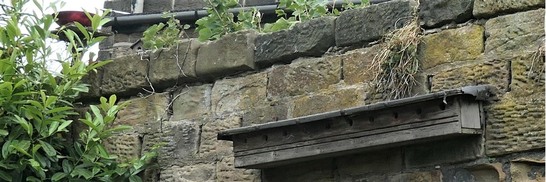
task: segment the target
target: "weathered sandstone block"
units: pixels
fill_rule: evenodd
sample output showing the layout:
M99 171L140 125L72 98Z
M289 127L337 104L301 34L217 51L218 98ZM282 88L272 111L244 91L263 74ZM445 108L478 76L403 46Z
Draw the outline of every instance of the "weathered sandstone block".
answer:
M352 44L356 44L370 42L380 39L385 34L397 28L403 27L410 19L411 21L412 8L409 1L389 1L389 2L372 5L366 8L349 10L342 12L340 16L337 18L335 28L336 31L335 38L337 46L347 46Z
M339 82L341 78L341 60L337 59L317 58L308 58L306 59L300 59L289 65L285 65L274 67L269 74L269 83L267 87L268 97L282 97L299 95L311 92L316 92L321 89L327 88L328 86Z
M295 26L288 30L284 30L267 34L261 34L256 37L256 47L255 56L257 65L266 66L279 62L289 62L299 57L306 56L320 56L330 48L335 45L334 34L334 25L335 17L322 17L296 24Z
M419 17L423 26L428 27L438 27L450 23L460 23L468 21L472 18L472 11L474 0L459 0L455 1L451 0L420 0L419 9Z

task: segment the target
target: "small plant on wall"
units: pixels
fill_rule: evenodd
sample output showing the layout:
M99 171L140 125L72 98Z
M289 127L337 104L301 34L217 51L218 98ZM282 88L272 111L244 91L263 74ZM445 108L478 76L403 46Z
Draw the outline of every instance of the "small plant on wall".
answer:
M385 42L380 45L380 50L374 58L370 68L374 73L372 84L375 93L380 94L388 100L402 98L411 96L413 87L418 84L417 81L416 76L420 71L420 62L417 57L417 47L421 39L421 29L418 24L417 19L413 18L403 27L395 30L385 36L383 40Z
M108 154L102 142L110 136L128 127L110 127L122 105L116 105L116 96L100 99L100 104L91 106L89 111L79 120L72 120L77 114L74 104L80 93L88 91L88 85L80 81L86 74L109 62L96 62L86 65L82 60L82 52L105 38L96 36L98 28L108 21L101 16L84 13L91 22L88 28L77 22L73 22L73 27L61 26L59 35L51 33L50 29L56 15L46 14L39 1L19 0L11 0L6 4L0 3L1 10L0 19L0 61L0 181L142 181L138 175L147 165L155 153L146 153L141 158L118 163L115 156ZM58 60L62 65L62 72L57 76L48 71L48 62L54 52L50 46L51 38L57 38L61 35L66 37L69 52L70 58ZM77 139L71 137L72 125L79 122L86 126ZM35 6L37 10L33 14L23 13L23 6ZM50 8L56 9L53 4Z

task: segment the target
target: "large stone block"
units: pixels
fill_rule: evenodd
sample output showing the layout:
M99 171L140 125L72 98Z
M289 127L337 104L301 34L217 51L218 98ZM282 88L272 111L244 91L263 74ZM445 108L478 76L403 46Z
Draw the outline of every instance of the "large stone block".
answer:
M336 88L329 89L319 93L305 95L294 99L293 103L291 107L291 117L296 117L320 113L324 112L331 111L364 105L366 100L365 95L365 88L362 86L353 85L348 87Z
M124 134L114 135L105 140L104 144L105 148L109 153L110 155L114 155L118 157L117 161L129 161L133 159L140 158L142 143L140 136L137 134L130 133Z
M340 16L337 18L335 28L335 38L337 46L347 46L353 44L359 44L374 41L380 39L383 35L403 26L411 19L413 8L410 1L389 1L389 2L372 5L366 8L349 10L342 12Z
M226 79L217 81L212 88L211 104L213 112L217 115L221 115L228 112L241 111L266 105L266 96L267 72L263 72L236 78Z
M175 11L186 10L193 10L204 9L207 5L206 1L200 0L174 0L174 9Z
M486 141L487 153L490 155L498 155L539 148L543 148L545 140L543 136L545 135L544 118L544 106L545 100L544 95L545 91L544 86L544 58L531 55L519 56L511 59L511 77L510 92L501 97L499 102L494 103L487 108L487 130L486 134L487 142Z
M178 91L174 93L173 98L174 99L172 107L173 109L171 120L177 121L178 120L195 118L200 117L209 113L211 108L211 96L212 84L206 84L204 85L188 87L183 88Z
M260 176L260 170L250 169L236 169L234 166L234 157L232 156L228 156L230 157L225 157L220 160L216 165L216 181L243 182L257 182L261 181Z
M451 0L420 0L419 7L419 17L421 21L421 25L428 27L438 27L452 22L456 23L460 23L468 21L472 18L472 11L474 0L459 0L455 1Z
M256 63L261 66L268 66L278 62L289 62L297 58L305 56L320 56L326 52L328 48L335 45L334 33L335 17L322 17L299 23L290 29L266 34L261 34L256 37L256 49L255 53Z
M401 150L397 149L386 149L372 152L368 152L344 156L335 159L335 163L339 180L336 181L355 181L351 179L358 179L371 173L379 173L394 172L398 172L403 169L403 158Z
M146 78L148 67L148 60L141 60L141 57L137 55L131 55L129 56L119 57L109 64L102 67L104 71L103 74L103 78L101 84L101 93L104 95L116 94L119 95L131 95L137 92L141 91L141 89L149 85Z
M540 160L516 160L511 162L510 165L510 172L512 180L512 181L517 182L521 181L530 182L540 182L545 181L545 170L544 159Z
M287 119L288 109L288 104L284 101L279 101L277 102L273 102L263 107L250 108L243 113L242 122L242 126L247 126L255 124L262 124L264 123Z
M543 148L545 147L545 141L544 137L545 133L544 120L544 92L541 94L535 94L534 96L524 97L515 97L512 93L508 93L503 96L500 101L486 108L487 117L486 138L486 153L491 156L507 154L522 151Z
M88 84L89 91L86 93L81 93L79 97L81 98L79 99L93 98L97 98L101 96L100 90L103 73L102 69L99 68L94 71L91 71L86 75L82 78L81 82Z
M473 10L473 15L480 18L495 16L495 15L514 12L537 8L538 7L544 7L544 0L524 0L526 1L518 0L475 0Z
M143 8L144 13L157 13L168 12L172 10L173 8L173 0L154 0L152 1L144 1Z
M335 171L334 160L330 158L331 159L324 159L305 162L296 163L292 165L283 166L271 168L266 169L262 170L262 178L265 181L271 181L294 182L308 181L311 182L328 182L335 181Z
M133 2L130 0L113 0L111 1L104 1L104 8L107 9L111 9L119 11L128 12L132 12L131 3Z
M376 53L380 51L380 45L376 45L368 48L354 50L342 55L332 57L332 59L341 59L343 67L343 78L346 84L351 84L368 83L373 80L374 72L378 71L370 69L370 65L372 64L374 58L377 54Z
M544 9L538 9L540 10L535 10L502 16L490 19L486 22L485 27L486 42L485 43L485 56L494 58L511 57L515 55L528 55L540 45L544 43ZM516 1L520 3L524 1Z
M484 50L484 27L477 25L473 25L460 28L446 30L433 34L424 36L418 50L423 69L432 68L439 65L461 61L475 60L481 57Z
M197 76L195 72L195 66L197 58L197 54L200 44L198 40L194 39L186 39L177 45L175 45L168 49L157 51L150 56L150 66L149 75L151 83L156 87L163 88L170 87L178 84L191 82L196 80Z
M158 158L158 162L163 166L174 165L189 164L197 160L197 156L199 143L199 135L200 129L198 124L192 121L171 121L163 123L163 132L161 137L161 141L164 145L160 149Z
M126 125L131 126L139 133L151 133L159 131L159 126L161 121L168 119L168 113L169 93L157 93L144 98L137 98L121 102L130 102L127 106L118 112L114 125Z
M471 136L470 137L458 138L412 145L410 146L404 147L404 154L405 164L407 168L427 167L433 167L437 165L472 160L484 155L483 140L480 136Z
M434 71L435 72L426 71L425 74L429 75L433 75L431 83L432 83L431 90L433 92L464 87L465 86L487 84L494 86L500 93L504 93L507 89L508 85L509 73L508 69L509 65L509 61L496 60L491 61L479 62L473 62L469 64L464 64L449 66L451 67L444 70Z
M388 181L394 181L415 182L438 182L442 181L442 175L440 171L427 171L413 172L403 173L392 176L390 176Z
M181 166L174 165L174 166L167 167L161 171L160 181L169 182L212 182L216 181L215 164L213 163L202 163L200 164Z
M240 72L253 70L255 68L254 53L254 43L256 36L256 31L242 31L235 33L227 34L218 40L205 43L199 48L196 66L196 73L199 78L210 79L234 74Z
M199 155L201 159L209 161L218 161L222 158L228 156L233 156L233 145L231 141L218 140L217 137L218 132L225 130L230 129L241 127L241 118L236 116L229 116L228 118L222 119L210 120L202 125L201 131L201 135L198 155Z
M267 87L268 96L275 97L279 97L294 96L304 94L311 92L316 92L340 81L341 77L341 60L337 59L317 58L308 58L306 59L300 59L293 62L292 64L273 67L268 76L269 78L269 83Z

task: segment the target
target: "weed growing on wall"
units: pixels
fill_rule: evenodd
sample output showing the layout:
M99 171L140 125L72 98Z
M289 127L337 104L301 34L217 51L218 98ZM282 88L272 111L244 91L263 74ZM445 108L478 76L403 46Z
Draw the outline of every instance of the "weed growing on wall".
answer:
M143 33L142 42L143 40L143 48L148 49L160 49L165 47L169 47L177 43L183 35L182 32L190 27L190 26L186 24L182 25L179 20L174 18L174 16L165 13L164 17L170 17L166 24L162 23L152 25L146 30Z
M380 51L374 58L372 63L370 69L374 71L374 75L372 85L376 93L381 94L389 100L402 98L411 96L412 89L417 83L416 76L420 70L420 62L417 57L417 47L421 39L421 31L416 18L414 18L403 27L395 30L384 37L384 43L381 44Z
M234 32L246 29L258 29L261 18L261 16L257 10L255 9L249 12L241 11L238 16L236 21L234 18L234 14L228 11L231 8L235 8L238 4L238 0L204 0L207 4L207 9L208 15L196 21L197 28L196 29L199 35L198 38L201 41L210 40L214 40L219 38L227 33Z
M116 157L109 154L104 148L103 141L110 136L128 128L123 126L111 127L117 112L124 106L115 104L117 99L114 95L107 99L102 97L99 105L92 105L83 118L78 121L72 121L73 116L78 115L73 105L80 92L88 92L88 86L80 81L84 75L109 62L97 62L86 65L82 60L82 53L106 37L95 37L99 27L109 21L102 16L86 14L91 21L91 27L85 27L79 23L74 23L72 28L62 27L58 36L49 32L56 15L44 14L42 6L36 1L32 1L38 10L31 14L23 13L23 6L33 4L28 0L13 0L8 4L0 4L2 10L0 16L0 59L0 181L141 181L139 174L155 154L146 152L142 158L124 162L117 162ZM47 61L53 53L49 44L49 38L57 38L62 35L67 39L68 50L74 50L68 60L59 60L63 66L60 75L56 76L47 70ZM87 128L79 133L79 139L71 139L70 130L75 122L82 122Z

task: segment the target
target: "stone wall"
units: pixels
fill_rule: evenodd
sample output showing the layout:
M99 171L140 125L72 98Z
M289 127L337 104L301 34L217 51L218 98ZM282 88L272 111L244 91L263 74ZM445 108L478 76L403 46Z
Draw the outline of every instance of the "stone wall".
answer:
M421 0L420 3L408 1L393 1L343 12L339 17L323 17L299 24L292 29L268 34L246 31L228 35L217 41L201 43L191 38L174 47L144 55L115 53L114 61L86 79L92 85L91 92L81 99L90 103L101 95L117 94L125 102L130 101L130 105L118 114L116 123L134 126L134 130L116 136L109 144L110 150L124 157L137 156L155 144L162 143L158 160L159 167L147 170L145 176L148 181L430 181L544 181L544 56L539 50L544 44L544 2L532 0L523 1L515 0ZM496 88L494 99L485 104L486 113L484 136L463 138L405 146L260 170L234 169L231 142L216 140L217 131L374 103L379 98L370 91L370 64L379 49L381 36L404 24L412 16L418 16L425 33L417 53L423 69L418 77L429 82L415 88L417 94L438 91L470 85L489 84ZM411 15L415 5L420 9L418 15Z

